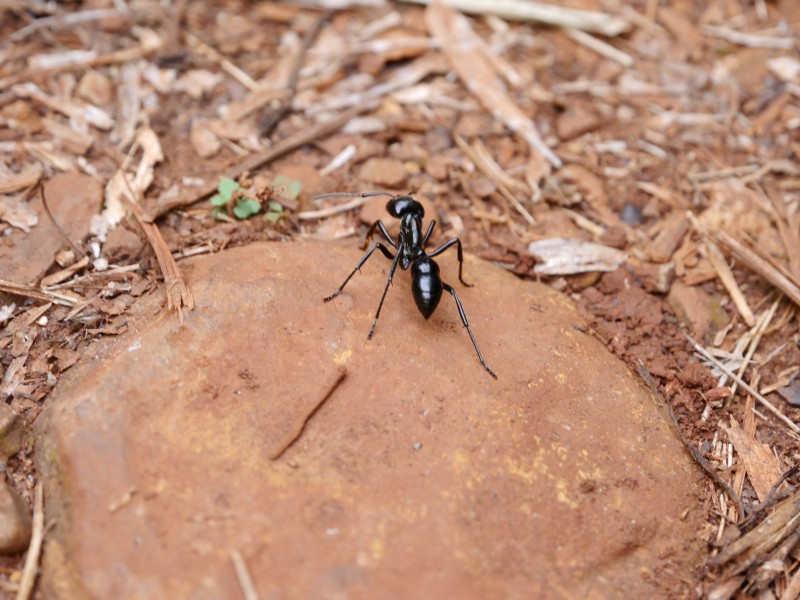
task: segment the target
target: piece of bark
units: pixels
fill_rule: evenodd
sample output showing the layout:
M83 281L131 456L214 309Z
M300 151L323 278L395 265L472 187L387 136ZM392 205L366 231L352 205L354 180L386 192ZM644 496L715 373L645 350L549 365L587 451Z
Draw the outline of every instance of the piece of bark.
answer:
M689 222L683 212L676 211L666 219L661 230L651 244L649 251L650 257L653 262L660 263L665 263L670 261L674 253L681 243L690 226Z
M627 262L632 272L640 281L643 287L646 291L664 294L668 293L675 276L675 266L672 262L661 264L642 262L629 257Z
M731 426L726 431L737 453L744 464L749 479L760 501L764 501L772 488L781 476L781 470L777 458L773 455L768 446L749 437L740 427L736 421L731 418Z

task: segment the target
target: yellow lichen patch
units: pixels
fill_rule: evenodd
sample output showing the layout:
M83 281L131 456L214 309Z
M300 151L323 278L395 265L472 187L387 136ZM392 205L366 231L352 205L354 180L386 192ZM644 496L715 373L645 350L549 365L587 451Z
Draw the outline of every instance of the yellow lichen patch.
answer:
M561 444L552 443L551 448L562 462L567 459L567 448Z
M562 385L566 383L567 379L566 375L562 373L558 373L555 377L558 382L558 383L562 384Z
M348 348L334 355L333 359L336 364L340 366L345 365L352 354L352 349Z
M578 478L582 480L589 480L589 479L597 481L601 480L603 474L601 469L597 466L593 466L588 470L579 469L577 472Z
M548 474L547 466L544 462L544 449L539 449L530 468L526 468L518 461L510 457L506 457L507 470L510 475L518 477L528 484L532 484L541 474L550 477Z
M461 470L466 469L469 465L470 461L468 455L462 450L457 450L452 453L451 459L452 459L453 466Z
M374 538L370 543L370 553L373 560L379 561L383 558L385 550L385 545L383 540L378 538Z
M567 483L564 479L560 479L556 481L556 492L557 490L556 499L560 502L566 504L574 509L578 507L578 503L570 499L567 494Z

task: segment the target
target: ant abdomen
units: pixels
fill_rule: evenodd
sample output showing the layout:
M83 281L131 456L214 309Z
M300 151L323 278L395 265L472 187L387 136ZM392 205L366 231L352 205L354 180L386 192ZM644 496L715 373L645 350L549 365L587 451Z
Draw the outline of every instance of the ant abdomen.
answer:
M423 316L428 319L436 309L440 301L443 291L442 281L439 275L439 268L437 264L426 256L419 256L412 264L411 270L412 278L412 292L416 305Z

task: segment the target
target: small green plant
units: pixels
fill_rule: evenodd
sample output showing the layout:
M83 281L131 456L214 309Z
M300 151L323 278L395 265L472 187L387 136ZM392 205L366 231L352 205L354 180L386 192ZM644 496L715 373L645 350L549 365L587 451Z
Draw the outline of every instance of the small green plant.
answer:
M302 188L302 183L282 175L277 175L272 182L271 188L267 197L268 201L267 205L268 209L263 218L275 224L285 213L283 205L279 202L271 198L274 194L286 200L295 200L298 196Z
M293 200L297 198L302 188L302 182L281 175L277 175L272 182L272 187L283 197Z
M238 218L242 220L246 219L260 212L261 206L259 202L245 195L242 187L234 180L224 176L220 181L217 190L219 192L210 198L211 204L215 207L211 212L216 218L223 219L222 215L227 214L231 202L235 202L232 209L233 214Z
M269 221L274 224L284 215L284 207L278 202L274 200L270 200L267 205L269 210L264 214L264 219Z
M216 194L209 199L213 207L212 214L216 218L222 220L231 220L230 213L239 219L244 220L261 212L262 204L265 208L264 219L276 224L281 217L285 216L285 207L277 200L273 199L274 195L287 200L296 200L302 188L302 183L281 175L274 177L271 187L258 193L258 200L248 197L238 182L228 177L221 178Z

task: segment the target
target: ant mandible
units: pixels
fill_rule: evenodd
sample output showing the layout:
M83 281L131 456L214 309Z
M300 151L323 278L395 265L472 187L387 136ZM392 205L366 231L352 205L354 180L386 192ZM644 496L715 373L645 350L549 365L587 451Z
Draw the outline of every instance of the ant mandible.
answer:
M409 195L393 195L387 192L373 192L364 194L346 193L335 193L320 195L317 199L339 196L360 197L364 198L383 195L391 197L386 206L388 214L400 220L400 229L397 241L393 239L381 220L374 221L367 232L362 250L366 248L377 228L388 243L397 251L394 255L382 242L377 242L360 260L338 289L323 301L328 302L340 294L353 276L377 249L392 262L385 289L381 298L368 339L372 338L382 306L398 264L405 270L411 268L412 292L416 305L426 320L430 317L440 302L443 290L451 294L455 301L461 321L466 328L481 364L492 377L497 379L496 375L484 361L469 325L466 314L454 288L441 280L437 263L432 259L456 244L459 264L459 281L466 287L472 287L462 279L463 256L461 243L458 237L451 239L430 253L425 252L424 247L433 231L436 221L432 220L424 236L421 236L424 207Z

